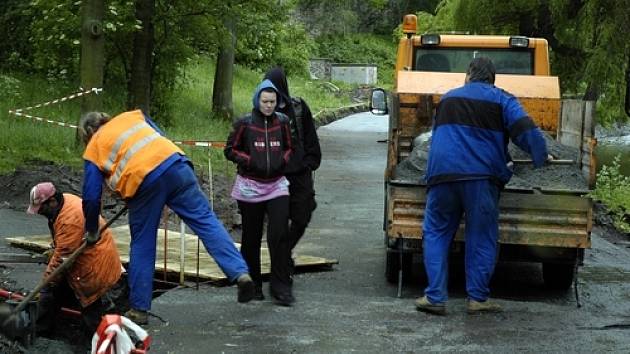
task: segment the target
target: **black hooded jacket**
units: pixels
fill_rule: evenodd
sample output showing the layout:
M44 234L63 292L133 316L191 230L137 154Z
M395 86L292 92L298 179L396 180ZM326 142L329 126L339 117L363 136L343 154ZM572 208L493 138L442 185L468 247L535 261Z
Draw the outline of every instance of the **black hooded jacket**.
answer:
M308 171L313 171L317 169L321 162L321 151L319 141L311 112L305 101L301 99L292 99L289 92L286 76L282 68L276 67L269 70L266 74L264 78L270 80L277 89L282 97L282 103L276 109L277 112L283 113L289 117L291 128L294 152L285 170L286 174L299 174ZM297 129L297 124L296 113L293 106L293 101L301 105L302 129ZM302 131L302 136L298 136L298 131Z
M269 80L265 80L257 87L253 99L253 108L251 114L246 115L233 124L233 129L228 137L224 153L225 157L229 160L236 163L239 175L263 182L276 180L284 175L285 168L292 155L292 140L290 136L290 129L287 115L273 111L272 116L264 116L261 112L258 105L258 99L263 88L270 88L271 84ZM274 91L278 91L273 87Z

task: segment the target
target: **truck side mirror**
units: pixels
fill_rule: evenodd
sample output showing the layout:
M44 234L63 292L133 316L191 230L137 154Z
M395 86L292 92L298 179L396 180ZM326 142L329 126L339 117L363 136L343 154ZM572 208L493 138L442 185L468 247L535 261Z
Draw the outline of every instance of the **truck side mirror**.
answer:
M372 90L369 107L370 108L370 112L376 115L384 115L388 114L387 97L385 90L377 88Z

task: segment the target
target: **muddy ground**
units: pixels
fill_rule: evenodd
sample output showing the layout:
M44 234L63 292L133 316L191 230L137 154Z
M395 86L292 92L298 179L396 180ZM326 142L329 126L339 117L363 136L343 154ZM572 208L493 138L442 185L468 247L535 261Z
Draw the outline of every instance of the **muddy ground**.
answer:
M28 206L30 189L39 182L53 182L59 192L81 195L83 171L75 169L62 165L56 165L48 161L31 161L29 164L21 167L11 174L0 175L0 208L6 208L25 211ZM235 201L230 197L230 189L232 185L231 179L223 174L213 174L212 186L214 198L213 203L217 214L221 220L225 220L227 228L231 231L237 231L240 224L240 219ZM107 220L123 207L124 203L120 200L107 193L107 189L104 187L103 214ZM207 173L197 173L200 184L205 193L209 196L210 186ZM119 223L124 223L126 218L122 217ZM171 226L177 228L177 223Z

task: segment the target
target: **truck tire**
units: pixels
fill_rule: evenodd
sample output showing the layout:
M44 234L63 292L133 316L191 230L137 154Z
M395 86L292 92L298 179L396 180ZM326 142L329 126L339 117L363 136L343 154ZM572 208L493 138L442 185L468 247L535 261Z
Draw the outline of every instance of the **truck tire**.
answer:
M385 272L386 280L390 283L398 283L398 278L400 266L400 254L397 252L388 250L386 253L386 268ZM402 258L403 258L402 270L403 272L403 280L407 279L411 272L412 254L408 253L404 253Z
M566 291L570 288L574 281L575 273L575 264L569 263L543 263L543 278L545 286L549 289Z

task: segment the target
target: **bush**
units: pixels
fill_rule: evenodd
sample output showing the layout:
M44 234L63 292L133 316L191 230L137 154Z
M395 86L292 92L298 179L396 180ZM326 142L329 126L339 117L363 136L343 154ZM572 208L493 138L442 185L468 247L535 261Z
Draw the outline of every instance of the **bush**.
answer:
M620 173L620 163L621 157L617 154L611 166L605 165L597 175L596 189L589 195L595 200L601 202L606 205L612 217L614 225L619 229L626 233L630 232L630 177L624 176Z

